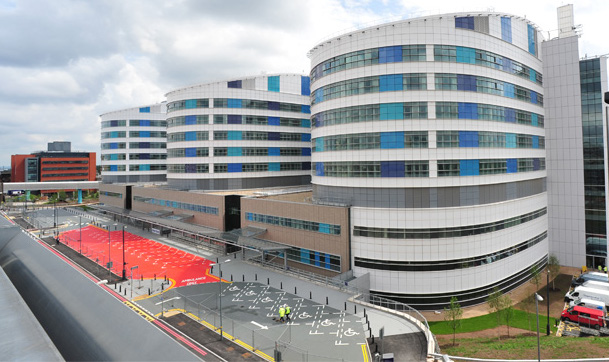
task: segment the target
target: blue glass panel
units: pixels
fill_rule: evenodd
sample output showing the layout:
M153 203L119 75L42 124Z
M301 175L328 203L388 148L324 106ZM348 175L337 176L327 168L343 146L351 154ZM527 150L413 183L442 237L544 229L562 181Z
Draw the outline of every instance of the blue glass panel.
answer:
M185 116L185 125L193 125L197 124L197 122L196 115L187 115L189 116Z
M478 132L476 131L459 131L459 147L479 147Z
M150 113L150 107L141 107L140 109L139 107L139 112L142 113Z
M150 142L140 142L139 144L139 148L143 149L147 149L150 148Z
M387 149L404 148L404 132L381 132L380 137L381 149Z
M404 118L404 112L403 114L404 108L403 103L388 103L386 104L380 104L380 120L399 120Z
M315 139L315 151L318 152L323 152L324 150L324 138L322 137L320 137Z
M379 89L381 92L388 91L399 91L403 90L403 74L393 74L391 75L383 75L379 76Z
M279 102L268 101L268 109L271 110L280 110L280 107Z
M268 79L268 91L279 92L280 90L280 76L269 76Z
M310 94L310 78L307 76L301 76L301 95L309 96Z
M150 138L150 131L140 131L139 133L139 137L144 138Z
M478 119L478 104L476 103L458 103L458 115L459 119Z
M118 171L118 166L116 165L110 165L110 171Z
M304 156L311 156L311 149L309 148L302 148L301 151L301 155Z
M240 163L229 163L227 168L228 172L242 172L242 164Z
M310 111L310 106L308 105L302 105L301 108L301 113L305 113L308 114L312 113Z
M280 148L276 147L269 147L268 150L268 156L280 156Z
M230 108L242 108L242 100L240 99L227 99L227 107Z
M324 176L325 174L324 169L324 165L322 162L319 162L315 163L316 176Z
M227 138L229 140L242 140L242 132L240 131L228 131Z
M268 132L268 140L277 141L281 140L280 139L280 133L278 132Z
M280 163L278 162L270 162L268 165L268 170L271 171L280 171Z
M301 166L301 170L311 170L311 162L302 162Z
M185 108L187 109L191 109L196 108L197 102L197 101L193 99L191 100L186 100L185 103Z
M508 133L506 133L506 148L516 148L516 134Z
M281 125L280 124L280 118L278 117L268 117L268 125L277 126Z
M142 153L144 154L139 154L139 159L144 160L149 160L150 158L150 154L146 153Z
M330 269L331 268L330 263L330 258L331 260L330 254L325 254L325 267L326 269Z
M381 177L405 177L405 163L402 161L381 161Z
M474 30L474 18L472 17L456 17L455 20L455 26L456 28L460 28Z
M476 52L474 48L472 48L457 46L456 49L456 59L458 63L464 63L475 64L476 62Z
M479 175L479 160L475 159L476 160L460 160L460 176L466 176Z
M140 126L149 127L150 125L150 120L141 120L139 121L140 125Z
M118 126L118 122L117 120L113 120L111 121L110 122L110 127L116 127Z
M532 82L536 82L536 78L537 72L535 70L531 69L529 70L530 74L530 79Z
M319 103L323 101L323 87L316 89L314 96L315 100L315 103Z
M507 166L507 173L517 173L517 166L518 164L517 159L508 159L506 160Z
M511 43L512 41L512 31L511 18L509 17L502 17L501 20L501 25L502 39Z
M540 170L540 159L538 158L534 158L533 161L533 170L536 171Z
M510 59L504 58L503 59L502 65L503 71L505 71L510 73L514 73L512 62Z
M311 135L308 133L305 133L301 134L301 141L304 142L310 142L311 140Z
M303 263L309 264L310 263L309 258L309 251L306 249L300 249L300 261Z
M301 119L301 127L305 128L309 128L311 127L311 123L310 119Z
M505 82L504 85L504 96L511 98L515 98L515 89L513 84Z
M246 219L249 221L253 221L253 214L249 212L247 212L246 215Z
M238 88L238 89L242 88L242 80L238 80L234 81L229 81L228 84L228 88Z
M319 252L315 252L314 254L315 262L315 266L321 266L320 261L320 254ZM320 232L324 232L326 231L321 231L322 229L322 224L320 224ZM326 233L329 233L329 224L328 227L328 232ZM323 224L326 225L328 224Z
M539 148L539 137L537 136L532 136L532 148L537 149Z
M228 115L227 118L227 123L230 124L242 124L242 116L240 115Z
M195 131L188 131L190 132L185 132L185 141L195 141L197 140L196 133Z
M536 104L538 103L537 98L537 93L533 91L530 91L531 99L531 103Z
M505 108L505 120L506 122L515 123L516 121L515 110L510 108Z
M531 115L532 120L532 124L533 126L537 126L539 125L538 120L538 115L533 113Z
M319 223L319 232L324 233L330 234L330 225L325 223Z
M150 164L143 164L145 165L140 165L140 171L150 171Z
M110 160L118 160L118 156L117 154L114 154L110 155Z
M242 148L240 147L228 147L227 151L227 155L232 157L237 156L242 156Z
M118 149L118 143L110 143L109 146L110 149Z
M457 77L457 88L458 90L467 91L477 91L476 78L476 76L460 74L458 74Z
M392 46L390 47L385 47L379 48L379 64L385 63L402 62L402 46Z
M528 36L528 49L530 53L535 55L536 53L535 35L535 31L534 27L529 24L527 24Z

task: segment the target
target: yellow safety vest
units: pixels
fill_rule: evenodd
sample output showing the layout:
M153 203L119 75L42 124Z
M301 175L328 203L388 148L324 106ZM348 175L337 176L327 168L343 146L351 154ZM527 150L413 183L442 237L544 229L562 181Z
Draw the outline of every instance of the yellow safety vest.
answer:
M282 317L285 315L285 310L282 306L279 310L279 316Z

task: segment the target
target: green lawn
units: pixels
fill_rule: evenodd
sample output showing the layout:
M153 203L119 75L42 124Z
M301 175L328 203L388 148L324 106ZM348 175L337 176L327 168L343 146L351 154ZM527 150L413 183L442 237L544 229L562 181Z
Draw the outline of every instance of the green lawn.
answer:
M456 333L474 332L493 328L497 327L496 313L492 313L490 314L461 320L461 327L456 330ZM536 331L536 315L515 309L513 311L513 316L510 322L510 327L514 327L526 330ZM433 334L441 335L452 334L453 330L449 326L448 322L444 321L428 322ZM540 314L539 318L540 330L545 332L547 317ZM550 325L552 333L556 332L555 322L555 318L551 317L550 320ZM499 324L506 325L503 321Z

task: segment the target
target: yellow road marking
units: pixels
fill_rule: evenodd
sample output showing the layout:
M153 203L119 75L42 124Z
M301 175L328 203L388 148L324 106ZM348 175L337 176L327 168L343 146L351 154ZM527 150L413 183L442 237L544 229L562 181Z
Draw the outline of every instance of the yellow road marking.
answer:
M143 317L148 321L150 322L156 320L146 312L141 309L129 301L124 301L125 306L126 305L133 310L138 314Z
M364 359L364 362L368 362L368 361L367 345L366 344L362 344L361 346Z

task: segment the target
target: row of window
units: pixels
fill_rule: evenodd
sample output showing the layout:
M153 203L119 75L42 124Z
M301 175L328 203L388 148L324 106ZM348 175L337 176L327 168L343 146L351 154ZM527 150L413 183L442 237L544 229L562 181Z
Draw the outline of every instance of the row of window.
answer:
M311 156L311 148L294 148L264 147L213 147L213 157L223 157L242 156L246 157L255 156ZM209 148L205 147L200 147L196 148L186 148L168 149L168 158L185 157L209 157Z
M371 104L340 108L318 113L312 116L312 127L320 127L343 124L383 120L391 120L428 119L428 106L426 102L407 102L405 103L393 103ZM435 102L436 118L441 119L475 119L515 123L544 128L544 116L521 110L486 104L449 102Z
M426 61L426 45L422 44L395 46L368 49L351 52L328 59L314 67L311 72L311 80L314 81L328 75L339 71L378 64L401 62ZM434 61L454 62L474 64L500 70L511 73L542 85L542 75L530 67L509 58L481 49L448 45L434 45ZM502 17L502 29L506 39L511 42L511 27L506 27L507 22Z
M416 272L431 271L444 271L470 268L485 265L499 261L524 251L536 245L547 238L547 232L544 232L526 241L519 244L494 253L474 257L459 259L431 261L413 261L391 260L384 260L355 257L355 266L360 267L377 270L402 271L412 271Z
M330 224L289 218L285 217L275 216L246 212L246 220L253 222L280 226L283 227L298 229L317 232L327 234L340 235L341 231L341 226L339 225Z
M312 92L311 100L313 104L333 99L357 95L392 91L415 90L427 90L427 73L413 73L411 74L395 74L357 78L338 82L319 88ZM434 78L435 90L448 90L469 91L497 95L520 100L543 106L543 96L532 90L510 83L490 78L472 75L447 73L435 73Z
M347 150L413 148L428 148L428 131L407 131L405 132L392 132L349 134L321 137L314 139L314 152L321 152ZM463 131L436 131L437 140L436 144L438 148L463 147L498 148L522 148L541 149L545 148L545 138L541 136L493 132Z
M285 141L306 142L310 142L312 136L308 133L297 133L275 132L247 131L214 131L213 134L214 140L248 140L271 141Z
M245 99L221 98L214 98L212 108L241 108L252 109L271 110L302 113L310 113L310 107L307 105L281 102ZM192 100L184 100L168 103L167 108L167 113L185 109L206 108L210 107L210 99L194 99Z
M236 124L280 126L291 127L297 127L310 128L310 119L304 119L281 117L273 117L249 115L235 115L217 114L213 116L213 124ZM190 115L184 116L169 118L167 121L167 127L173 127L185 125L198 125L209 124L209 115Z
M326 60L313 68L310 75L312 82L327 75L343 70L378 64L401 62L426 61L426 45L422 44L416 44L414 45L390 46L388 47L374 48L356 51L336 56Z
M146 164L139 164L137 165L129 165L129 171L162 171L166 170L167 166L165 165L160 165L152 164L154 165Z
M340 272L341 258L340 256L296 247L291 247L285 251L287 251L287 259L296 262L308 265L335 271Z
M163 160L167 158L167 154L145 153L131 153L128 155L130 160ZM101 154L101 160L104 161L127 160L127 155L123 153L118 154Z
M101 190L100 195L108 197L113 197L117 198L122 199L122 195L123 194L114 192L106 191L102 191Z
M506 219L489 223L480 224L455 227L437 228L408 229L396 228L381 228L358 226L354 226L353 231L354 236L391 239L436 239L443 238L464 237L489 233L511 228L537 219L547 214L547 208L542 208L535 211Z
M141 138L166 138L166 131L129 131L129 137L134 138L138 137ZM114 138L126 138L126 131L114 131L112 132L101 132L101 139Z
M42 171L51 171L70 170L88 170L88 167L47 167L42 167Z
M90 175L87 173L58 173L54 174L48 173L44 173L40 175L42 176L40 177L58 177L77 176L84 176L86 177Z
M101 128L118 127L123 127L127 126L127 121L130 127L166 127L168 123L164 120L111 120L109 121L102 121Z
M417 161L408 160L404 161L369 161L347 162L315 162L315 167L312 171L313 176L332 177L366 178L409 177L429 177L429 161L425 160ZM461 176L470 176L527 172L545 170L545 158L525 158L523 159L491 159L449 160L437 160L437 177Z
M166 143L162 142L132 142L128 144L130 149L166 149ZM112 142L110 143L101 143L101 150L116 149L126 149L126 142Z
M148 197L134 196L133 201L141 202L159 206L170 207L175 209L179 209L197 212L215 215L218 215L218 208L214 207L187 203L168 200L157 199Z
M49 161L45 160L41 162L43 163L41 164L87 164L89 163L88 160L71 160L53 161Z
M231 173L254 172L260 172L297 171L306 171L310 170L311 166L310 162L273 162L269 163L217 163L213 164L214 173ZM210 173L210 168L209 164L169 164L167 167L167 173Z
M392 91L415 90L427 90L427 73L408 73L406 74L392 74L359 78L351 79L330 84L319 88L312 92L311 99L312 104L316 104L328 100L357 95L364 94Z
M474 64L483 66L507 72L529 80L538 84L542 85L543 81L542 75L533 69L521 63L494 53L485 50L473 48L450 45L434 45L434 60L442 62L452 62Z

